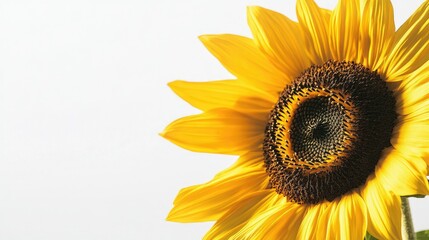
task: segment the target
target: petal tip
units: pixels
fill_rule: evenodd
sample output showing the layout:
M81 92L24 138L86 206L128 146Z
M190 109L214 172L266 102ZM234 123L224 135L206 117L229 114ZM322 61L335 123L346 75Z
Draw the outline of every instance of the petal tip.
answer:
M174 81L167 83L167 86L174 91L175 91L175 90L178 86L179 84L184 82L186 81L180 80L174 80Z
M252 14L257 12L261 10L262 9L263 9L262 7L255 5L249 5L251 6L247 6L247 12L248 14Z
M166 218L164 219L167 221L173 222L177 222L178 220L177 216L174 215L176 215L174 209L174 207L168 214Z
M164 138L165 138L165 130L162 132L158 133L158 135Z
M163 131L158 133L159 136L165 139L171 141L171 139L172 141L170 132L169 128L171 124L170 122L170 125L166 127Z
M216 35L212 34L206 34L198 36L198 38L203 44L207 42L208 42L213 39Z
M248 17L258 17L269 16L270 14L277 13L272 10L256 5L252 5L247 7L247 13Z

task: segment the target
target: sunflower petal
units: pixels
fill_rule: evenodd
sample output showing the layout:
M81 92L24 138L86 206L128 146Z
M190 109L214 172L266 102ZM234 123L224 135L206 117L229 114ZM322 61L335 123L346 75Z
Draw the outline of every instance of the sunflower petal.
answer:
M335 208L328 223L328 227L327 232L326 239L340 239L344 240L363 239L366 233L367 229L367 212L366 205L364 201L359 194L353 193L341 197L341 199L337 200L338 204Z
M413 119L408 121L397 121L399 122L395 128L392 135L391 143L397 150L406 154L413 154L417 156L429 156L429 138L428 140L429 132L429 124L428 117L424 120L417 120ZM422 116L419 117L422 118Z
M419 119L419 115L429 113L429 107L428 109L429 101L429 82L425 82L418 86L414 87L410 87L401 92L401 96L397 97L397 103L398 113L405 117L409 119L414 118Z
M190 82L178 80L179 81L170 82L168 85L175 93L186 101L193 106L204 111L214 108L227 107L235 106L234 105L237 99L243 96L251 96L253 91L247 88L237 80L225 80L205 82Z
M402 153L397 150L390 148L385 151L378 164L376 167L375 173L376 177L385 188L400 196L419 195L429 195L429 185L426 178L427 172L427 164L419 157L408 153L405 158Z
M193 106L201 110L206 111L216 108L233 108L239 111L250 112L269 112L276 100L269 95L264 95L263 92L248 88L241 82L236 80L225 80L205 82L189 82L180 80L169 83L170 88L179 96Z
M250 83L253 87L262 89L273 94L276 94L283 89L286 83L290 82L287 76L274 66L258 48L252 39L240 36L228 34L221 35L204 35L200 37L200 39L209 51L222 63L224 67L239 79Z
M427 80L429 77L429 62L405 78L401 86L397 92L397 110L400 115L398 123L393 132L392 141L392 145L399 150L407 153L411 153L422 157L429 166L429 141L428 137L429 133L429 83Z
M313 48L315 55L310 52L309 56L314 64L321 64L332 58L329 45L329 38L328 38L330 19L331 15L331 11L324 9L318 7L316 3L312 0L298 0L297 2L296 9L299 22L303 25L307 36L306 40L311 39L307 46Z
M302 51L302 44L304 41L304 36L301 28L298 23L294 22L285 16L279 13L260 7L248 7L248 23L255 39L257 43L261 48L263 52L267 55L273 64L293 78L305 69L309 67L310 63L308 59Z
M338 4L334 10L331 18L330 27L330 36L331 36L329 40L330 48L332 52L334 60L342 61L340 60L354 61L356 60L359 47L359 39L360 5L359 0L339 0Z
M390 0L367 0L364 6L360 28L361 34L361 40L359 52L360 56L360 62L371 69L378 69L383 62L390 48L391 42L395 32L395 28L393 12L393 8Z
M177 145L189 150L199 152L218 153L238 155L244 152L258 148L263 138L265 123L261 122L242 113L229 109L216 109L200 114L188 116L177 120L168 125L161 135Z
M249 221L233 238L240 239L296 239L296 235L304 213L305 207L291 202L286 202L286 199L283 200L252 218Z
M216 175L214 179L204 184L188 187L181 190L175 200L173 209L170 212L167 220L179 222L192 222L216 220L224 213L239 199L248 194L262 190L266 188L268 179L265 170L263 166L264 162L263 157L261 153L249 153L244 155L233 165L227 169Z
M368 229L369 233L378 239L400 239L401 233L401 201L400 197L392 192L385 189L376 178L373 177L368 180L366 184L363 188L361 194L367 206L368 212Z
M418 115L429 112L428 103L429 105L429 81L428 83L429 75L429 61L422 66L411 74L407 75L401 83L396 92L397 98L397 102L398 112L402 115L407 115L410 117L418 116Z
M399 81L417 69L428 61L429 61L429 1L425 1L419 8L398 30L395 35L391 51L384 64L382 67L382 72L384 72L388 81Z
M324 202L324 203L313 205L307 208L303 219L298 230L296 239L325 239L327 229L326 224L328 222L330 215L330 211L328 211L328 207L336 203Z
M249 219L255 216L278 203L283 197L278 195L274 190L270 189L271 190L264 190L247 195L233 206L221 217L207 233L203 238L207 240L216 239L229 239L243 227L247 223Z

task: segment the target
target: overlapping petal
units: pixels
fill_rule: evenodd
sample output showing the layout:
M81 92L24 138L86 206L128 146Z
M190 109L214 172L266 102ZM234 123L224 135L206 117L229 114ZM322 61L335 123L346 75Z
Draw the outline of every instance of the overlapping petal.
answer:
M429 85L429 61L428 61L415 71L405 77L401 83L397 88L395 93L397 102L398 113L405 117L410 118L414 118L418 119L420 114L424 114L429 112L428 103L429 105L429 91L428 93Z
M278 195L274 190L270 189L268 190L264 190L247 195L243 198L238 200L235 205L231 207L229 211L224 214L214 225L204 237L204 239L208 240L215 239L234 239L233 236L247 223L249 219L270 208L275 205L282 200L283 197Z
M400 116L398 123L393 132L392 141L393 146L399 150L404 152L422 156L426 161L429 164L429 111L429 62L427 62L417 70L407 76L400 84L395 93L397 101L397 111Z
M331 216L328 223L328 227L326 237L326 239L350 240L359 239L363 239L366 233L367 229L367 209L366 205L364 201L359 194L353 192L353 193L342 196L337 203L333 203L334 205L331 210Z
M360 63L374 70L379 68L383 64L385 57L389 52L393 37L395 32L395 28L393 12L393 8L390 0L366 0L365 3L361 18L360 31L360 42L358 54L358 58Z
M329 37L328 37L331 14L331 11L325 9L319 8L313 0L297 0L297 13L298 19L300 24L302 24L306 35L305 41L307 42L306 46L308 50L307 51L307 56L313 64L321 64L327 61L332 58L332 54L330 50L329 43Z
M429 2L425 1L416 11L398 30L395 34L391 52L385 60L385 64L381 67L381 71L386 75L386 81L400 81L424 64L429 60Z
M391 142L394 147L399 151L405 154L413 154L421 157L425 157L428 162L427 156L429 156L429 147L428 149L429 141L428 137L429 135L429 114L426 113L425 115L418 116L424 120L417 119L409 120L403 120L398 123L393 132ZM399 119L404 119L403 117Z
M399 196L390 191L387 191L377 179L373 177L371 177L363 188L361 194L366 204L368 211L368 232L378 239L393 239L391 240L401 239L401 200Z
M362 239L366 232L367 222L367 215L365 202L363 200L357 193L352 193L344 196L331 202L326 202L308 207L307 211L298 232L297 239L344 239Z
M235 234L233 238L238 239L296 239L297 233L305 212L305 207L294 203L288 202L283 198L275 205L258 214L253 217Z
M359 41L360 21L360 0L339 0L337 5L332 14L329 31L330 38L329 39L330 50L332 54L334 60L343 61L343 60L350 61L356 61L360 47Z
M305 215L300 225L298 230L296 239L313 239L317 240L326 238L327 230L328 226L327 225L328 222L333 209L334 203L325 202L317 205L308 206L306 210Z
M188 187L181 190L175 200L173 209L170 212L167 220L179 222L192 222L216 220L229 209L239 199L248 194L265 189L267 184L267 180L265 169L263 166L263 157L261 152L249 152L241 157L235 164L216 175L214 179L204 184Z
M426 178L427 172L427 165L421 157L413 155L409 153L404 153L394 149L390 148L384 151L384 155L380 159L375 171L375 175L378 181L389 191L391 191L400 196L421 195L429 195L429 185Z
M263 53L267 55L273 65L278 67L283 72L287 75L293 78L303 71L301 70L308 68L311 63L304 53L302 46L304 39L304 32L300 25L281 14L261 7L248 7L248 22L256 42L261 49Z
M284 73L274 66L260 50L252 39L240 36L228 34L221 35L204 35L200 37L200 39L211 53L222 63L224 67L228 70L240 80L247 82L251 87L264 90L275 95L284 88L287 83L290 82L293 76L289 76Z

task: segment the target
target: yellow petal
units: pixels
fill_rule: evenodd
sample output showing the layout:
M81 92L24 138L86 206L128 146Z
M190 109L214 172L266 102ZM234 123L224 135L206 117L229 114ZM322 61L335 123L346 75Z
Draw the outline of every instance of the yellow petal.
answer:
M330 216L330 210L329 206L333 204L329 202L326 202L314 205L307 208L307 210L305 213L304 218L299 228L296 239L316 239L314 240L322 239L326 239L327 226Z
M234 204L241 198L246 195L265 189L268 184L268 178L264 166L264 161L261 151L259 154L249 153L244 155L233 165L215 176L214 179L206 183L185 188L180 191L174 202L174 207L169 214L167 220L179 222L193 222L217 220L222 215Z
M248 7L248 23L255 39L258 45L269 58L273 64L286 73L288 76L295 77L305 69L309 67L310 63L303 50L304 35L302 30L298 23L294 22L285 16L279 13L260 7Z
M335 201L339 201L332 214L328 224L327 235L327 239L337 239L346 240L363 239L366 233L367 229L367 211L365 203L359 194L353 192L353 193L342 196L341 199Z
M400 85L397 89L395 93L396 95L398 112L402 115L407 115L407 118L418 118L422 114L428 113L429 111L428 104L429 106L429 61L422 66L418 69L404 78Z
M416 86L407 88L400 92L401 95L397 97L397 112L405 117L410 118L418 118L422 114L429 113L429 107L428 109L429 101L429 81Z
M315 50L309 52L308 56L314 64L322 64L328 60L333 58L329 46L329 28L331 13L331 11L324 9L319 8L313 0L298 0L296 8L297 8L297 16L299 21L304 27L306 35L306 41L310 41L305 45Z
M216 239L230 239L235 234L246 224L249 219L270 208L278 203L283 197L283 196L278 195L274 190L270 189L268 190L264 190L247 195L236 204L217 221L214 225L207 233L203 239L209 240Z
M426 117L425 120L418 120L398 121L397 125L394 129L392 134L391 143L396 149L405 154L412 154L418 156L422 156L429 155L429 137L429 124L428 117Z
M405 76L399 84L400 88L406 88L415 87L427 82L427 81L429 74L428 72L429 68L429 60L422 65L416 69L416 70Z
M384 72L387 78L386 81L399 81L417 69L428 61L429 61L429 1L425 1L419 8L398 30L395 35L391 51L382 68L382 72Z
M242 172L242 169L249 169L254 167L259 164L263 164L264 163L264 159L262 151L257 150L255 151L250 151L243 154L233 165L226 169L220 172L215 175L215 178L224 178L229 177L233 175L238 174Z
M229 107L233 106L239 97L252 95L253 91L246 87L237 80L227 80L204 82L190 82L178 80L179 81L170 82L168 85L175 93L186 101L193 106L204 111L214 108Z
M189 82L180 80L169 83L170 88L178 95L193 106L204 111L216 108L233 108L242 112L264 112L268 114L271 110L277 99L263 92L248 88L242 82L235 80L225 80L205 82Z
M272 94L277 95L285 86L290 81L288 77L273 65L259 49L255 44L253 40L245 37L235 35L226 34L222 35L204 35L200 37L200 39L211 53L222 63L224 67L239 79L248 82L253 87L262 89Z
M360 25L361 39L359 51L360 57L359 56L360 62L371 69L376 70L380 67L384 60L386 55L390 49L390 47L395 31L393 8L390 0L367 0L364 7Z
M359 32L360 10L360 4L358 0L339 0L338 4L334 10L331 18L330 27L330 37L329 42L332 53L334 60L342 61L340 60L356 61L357 57L357 53L359 50Z
M216 153L233 154L238 155L245 152L259 149L260 144L262 144L265 126L266 122L261 122L249 116L230 109L216 109L200 114L188 116L177 120L171 123L160 135L179 146L192 151L201 152Z
M252 97L243 97L238 99L235 104L232 108L238 111L246 114L257 120L266 124L267 121L269 117L269 115L271 111L274 107L275 103L260 98L256 96Z
M400 197L392 192L385 189L375 177L371 177L363 188L361 194L367 206L368 212L368 230L372 235L378 239L393 239L391 240L401 239L401 201Z
M408 153L403 154L396 150L390 148L385 150L376 168L375 173L377 179L386 189L391 191L400 196L417 195L429 195L429 186L426 178L427 172L427 165L420 157L412 155Z
M243 228L232 237L234 239L296 239L296 234L303 218L305 207L295 203L287 202L284 197L283 200L252 218L249 221Z

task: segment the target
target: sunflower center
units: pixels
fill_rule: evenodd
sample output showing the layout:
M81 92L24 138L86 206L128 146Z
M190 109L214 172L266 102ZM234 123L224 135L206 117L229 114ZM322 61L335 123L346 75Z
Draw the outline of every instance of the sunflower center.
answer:
M328 97L315 97L304 101L303 101L295 111L294 116L291 120L290 130L291 146L296 155L303 159L308 159L308 161L320 161L323 156L323 153L335 150L335 148L341 141L343 129L343 121L344 113L341 107L331 102Z
M318 123L314 128L313 126L312 134L314 139L326 139L327 136L330 131L329 132L329 127L328 123L322 122L323 123Z
M358 64L351 62L328 61L322 65L312 66L306 70L284 89L271 113L266 129L263 147L264 151L266 169L270 177L270 186L290 200L302 204L315 204L326 200L330 201L364 184L369 175L373 173L383 149L390 146L391 134L396 120L395 99L386 84L378 74Z

